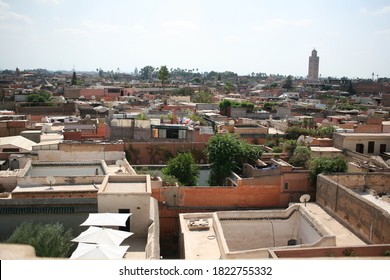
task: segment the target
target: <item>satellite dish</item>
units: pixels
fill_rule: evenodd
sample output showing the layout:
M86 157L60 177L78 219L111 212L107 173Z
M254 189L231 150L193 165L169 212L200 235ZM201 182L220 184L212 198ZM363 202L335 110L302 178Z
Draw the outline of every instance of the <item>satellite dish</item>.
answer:
M122 166L124 165L124 161L120 159L116 161L116 166L120 167L119 168L119 170L117 171L121 172L122 170Z
M234 125L234 120L229 120L228 124L229 122L229 125Z
M46 178L46 182L51 186L47 189L49 190L53 190L52 185L56 183L56 179L52 176L47 176Z
M304 135L300 135L297 140L298 143L303 143L305 139L305 136Z
M305 142L310 144L311 143L313 142L314 138L309 136L305 138Z
M91 97L92 100L95 100L96 98L93 94Z
M306 207L306 203L310 200L310 196L309 194L305 194L300 197L300 201L301 203L305 203L305 207Z

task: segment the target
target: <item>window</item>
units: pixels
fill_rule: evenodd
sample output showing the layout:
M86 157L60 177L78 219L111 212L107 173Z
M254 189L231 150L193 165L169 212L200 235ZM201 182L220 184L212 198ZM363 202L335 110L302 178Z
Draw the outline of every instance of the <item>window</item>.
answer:
M361 153L365 152L364 151L364 144L358 143L360 144L356 144L356 152Z
M284 183L284 190L288 190L288 183L286 183L288 182Z
M175 129L170 129L166 131L166 138L173 139L178 139L179 137L179 130Z
M375 142L371 141L369 141L368 144L368 153L374 153Z
M380 144L380 153L385 153L386 151L386 144Z

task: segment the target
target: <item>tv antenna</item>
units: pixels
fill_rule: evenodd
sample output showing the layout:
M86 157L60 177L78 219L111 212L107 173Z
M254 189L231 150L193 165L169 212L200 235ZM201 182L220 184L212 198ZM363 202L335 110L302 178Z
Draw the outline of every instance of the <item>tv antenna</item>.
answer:
M305 204L305 208L306 207L306 203L310 200L310 196L309 194L305 194L301 196L299 200L300 200L300 202Z
M46 182L51 186L46 190L53 190L53 189L52 185L56 183L56 179L52 176L47 176L46 178Z

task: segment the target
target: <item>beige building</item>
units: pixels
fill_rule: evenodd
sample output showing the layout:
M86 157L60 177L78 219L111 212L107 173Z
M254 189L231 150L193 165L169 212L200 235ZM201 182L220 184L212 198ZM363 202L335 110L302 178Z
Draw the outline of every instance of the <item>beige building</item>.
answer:
M334 147L344 151L347 150L357 152L363 154L376 155L387 152L390 147L390 133L333 133L333 139Z

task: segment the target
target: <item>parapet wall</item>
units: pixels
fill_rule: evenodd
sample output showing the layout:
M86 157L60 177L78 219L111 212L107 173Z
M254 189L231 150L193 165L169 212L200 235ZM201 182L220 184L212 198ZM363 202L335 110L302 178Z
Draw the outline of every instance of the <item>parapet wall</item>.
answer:
M358 194L351 190L352 188L361 189L365 186L373 189L390 192L390 187L385 186L386 180L390 179L390 174L347 174L343 175L335 175L331 176L319 175L317 179L317 191L316 202L320 205L332 216L338 220L366 242L377 244L386 244L390 243L390 213L373 203L363 198Z

